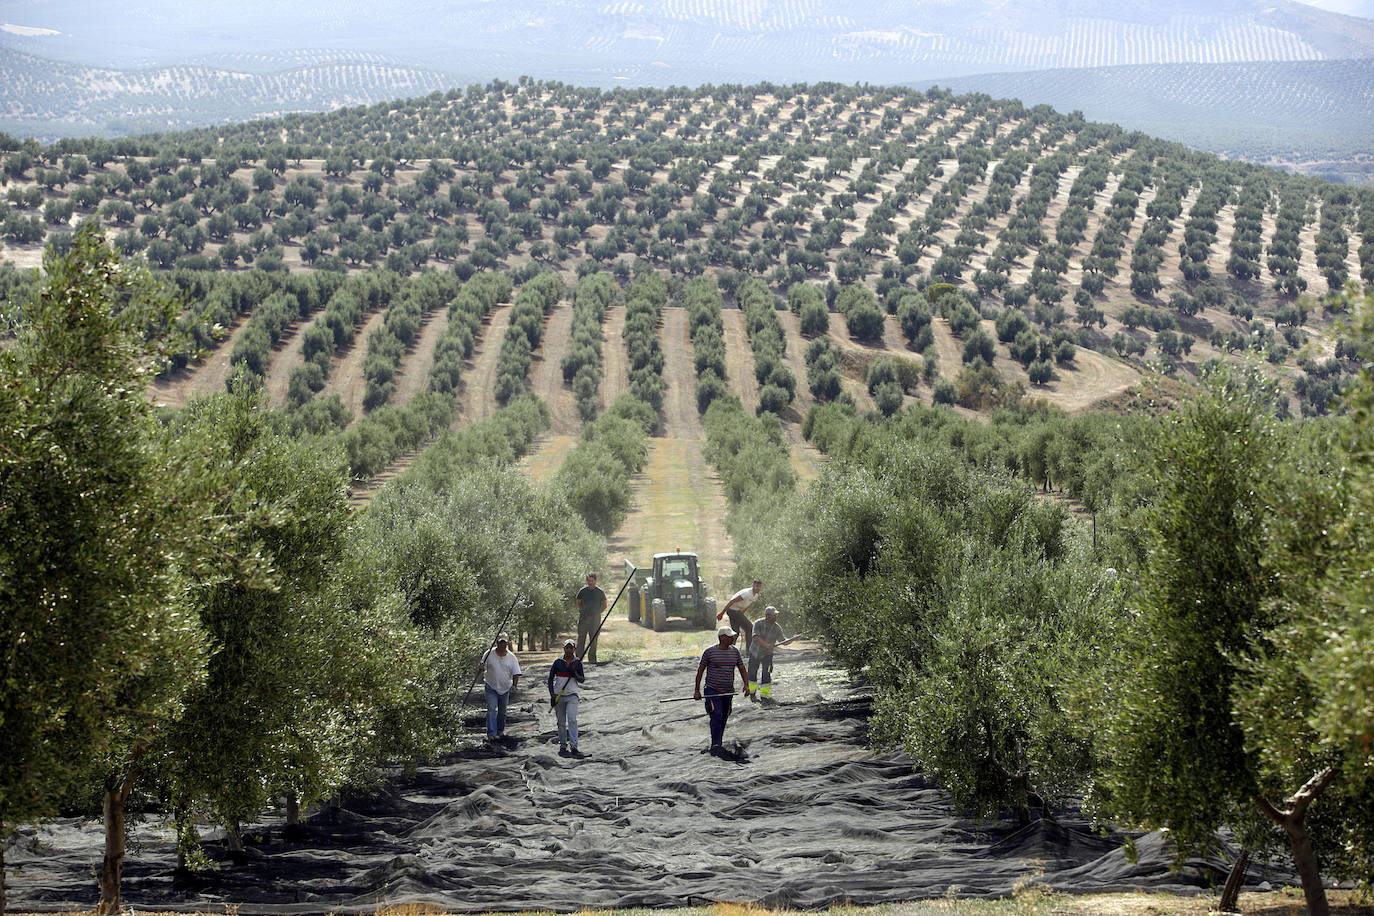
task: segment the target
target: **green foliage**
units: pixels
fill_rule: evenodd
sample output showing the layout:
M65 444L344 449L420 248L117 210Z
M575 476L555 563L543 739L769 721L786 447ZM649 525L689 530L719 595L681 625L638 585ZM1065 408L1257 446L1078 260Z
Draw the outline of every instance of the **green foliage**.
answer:
M1142 577L1139 626L1119 678L1118 701L1103 735L1113 764L1100 790L1110 809L1131 822L1169 824L1184 847L1201 845L1223 824L1236 822L1254 786L1254 774L1230 709L1236 657L1244 652L1273 583L1261 572L1263 484L1276 458L1275 430L1256 391L1223 381L1158 430L1146 474L1154 498L1146 514L1148 561Z
M623 333L629 364L628 372L630 393L638 400L650 406L656 414L661 410L666 386L662 376L664 358L658 338L658 326L662 309L667 304L668 292L665 282L653 272L645 272L636 277L626 291L626 321Z
M1066 688L1081 667L1081 640L1110 618L1107 596L1080 543L1067 538L1062 511L1039 500L1001 469L974 469L929 431L966 426L942 411L903 413L899 425L870 426L834 408L818 408L807 434L831 456L821 478L782 510L782 517L767 533L773 541L764 569L769 585L794 614L825 607L827 613L806 615L835 655L856 671L862 669L878 691L877 730L883 739L907 747L923 771L936 775L962 808L989 814L1006 807L1025 809L1079 793L1092 772L1093 748L1074 717L1065 710Z
M721 315L722 300L717 284L706 278L696 278L683 285L682 299L688 311L689 333L693 346L694 362L697 374L696 398L699 412L704 413L713 400L728 393L723 322Z
M754 352L756 379L761 386L759 410L779 413L791 403L795 390L795 379L785 363L786 337L776 311L774 296L761 281L750 279L741 284L735 293L738 303L745 316L747 333Z
M556 274L549 272L540 274L520 287L511 309L510 322L497 359L497 374L494 392L497 403L504 405L517 395L527 390L526 378L533 354L542 341L544 319L548 312L567 292Z
M581 441L569 454L555 476L553 486L581 517L589 530L603 536L610 536L621 526L630 506L630 476L642 470L647 458L647 429L642 423L625 416L637 412L628 405L607 412L604 416L584 426ZM621 400L633 397L625 394Z
M217 514L246 520L233 536L216 539L220 558L239 571L191 594L191 605L212 645L205 679L187 694L185 710L154 746L160 773L185 814L197 812L231 828L253 818L273 796L293 791L309 804L325 796L355 774L349 762L368 757L364 749L380 714L405 689L401 653L367 626L380 616L371 607L359 608L361 619L344 611L352 601L337 585L350 563L351 513L339 468L310 444L291 439L250 396L236 395L196 401L175 419L173 434L232 483L220 491Z
M578 283L574 296L571 342L560 363L564 381L572 384L580 414L585 421L593 419L600 408L599 390L601 379L601 353L602 339L601 326L607 308L619 301L621 292L609 274L600 272L589 275Z
M208 645L184 596L188 576L210 576L211 537L233 523L211 519L202 462L170 450L141 391L178 341L145 335L171 325L176 309L144 273L120 263L96 232L83 228L66 256L47 260L45 283L25 307L12 345L0 349L0 420L4 425L5 459L0 465L0 566L0 719L5 735L5 753L0 756L0 824L6 836L20 825L49 815L79 786L95 759L122 756L132 750L131 729L174 716L201 671Z

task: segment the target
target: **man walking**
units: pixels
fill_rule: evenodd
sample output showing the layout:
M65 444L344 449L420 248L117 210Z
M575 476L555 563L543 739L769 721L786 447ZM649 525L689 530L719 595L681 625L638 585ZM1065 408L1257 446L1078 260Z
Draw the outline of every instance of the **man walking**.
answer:
M761 593L763 585L762 580L754 579L750 587L742 588L731 597L717 615L718 622L728 613L730 625L735 631L744 633L744 649L748 651L752 640L753 626L746 613Z
M597 573L589 573L586 577L586 584L575 596L578 612L578 635L575 654L580 659L585 659L595 664L597 660L596 641L593 637L596 632L606 608L607 600L604 591L597 586Z
M788 641L778 621L779 613L777 608L770 605L765 608L765 616L753 624L753 639L749 649L748 668L748 680L750 688L761 698L770 698L775 649Z
M484 690L487 708L487 740L493 741L505 738L506 714L509 696L516 687L522 672L515 654L509 650L509 636L502 632L497 638L494 648L488 650L483 659Z
M745 684L745 693L749 696L748 673L738 650L734 646L735 632L729 625L718 628L718 645L709 647L703 653L696 676L694 692L694 699L703 699L702 686L704 674L706 684L705 708L710 722L711 755L716 756L726 756L723 744L724 731L732 708L732 702L735 691L734 675L737 670Z
M579 688L586 681L582 661L575 656L576 641L569 639L564 642L563 656L555 660L551 666L547 681L551 704L555 712L560 747L558 756L578 758L586 756L578 749L578 731L577 716L579 704Z

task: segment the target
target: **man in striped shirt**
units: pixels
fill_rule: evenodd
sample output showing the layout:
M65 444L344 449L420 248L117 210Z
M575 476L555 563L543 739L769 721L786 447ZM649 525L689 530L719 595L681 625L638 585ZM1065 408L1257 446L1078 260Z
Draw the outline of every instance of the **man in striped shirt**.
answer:
M735 692L734 674L737 670L745 685L745 694L749 696L748 673L739 651L734 646L735 632L729 625L718 628L718 645L710 647L703 653L696 676L694 698L703 699L702 684L704 675L706 684L705 707L710 721L711 751L712 756L724 756L723 737L726 723L731 712L733 696Z

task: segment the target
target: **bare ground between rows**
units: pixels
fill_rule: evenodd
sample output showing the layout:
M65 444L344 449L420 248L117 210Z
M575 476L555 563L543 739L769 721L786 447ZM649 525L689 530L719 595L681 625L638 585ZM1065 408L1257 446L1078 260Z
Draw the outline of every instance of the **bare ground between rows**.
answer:
M659 703L691 694L695 658L592 665L580 714L585 760L561 759L539 665L514 699L506 744L488 748L475 741L406 775L398 771L373 794L345 799L336 811L313 814L291 837L273 817L249 830L245 856L233 863L217 838L206 846L219 868L189 876L174 873L175 847L166 828L139 826L125 878L126 903L137 908L201 911L229 906L244 914L369 913L384 905L420 904L456 913L678 907L733 901L784 909L891 904L927 898L1008 896L1029 883L1074 893L1144 889L1194 894L1224 878L1223 861L1190 860L1181 871L1170 871L1171 849L1158 833L1138 839L1139 859L1127 861L1120 834L1099 834L1075 811L1020 827L1014 820L970 820L953 811L945 794L913 770L906 756L872 749L868 737L869 696L815 650L779 653L774 704L737 703L726 738L736 760L708 756L705 712L697 702ZM60 819L6 857L15 867L9 898L17 911L67 911L93 904L101 835L94 823ZM1251 884L1286 877L1255 870ZM483 717L469 706L468 726L476 731Z
M462 391L454 423L455 427L470 425L490 417L499 409L494 395L499 353L510 321L511 305L500 305L493 309L485 319L471 359L467 364L462 379Z

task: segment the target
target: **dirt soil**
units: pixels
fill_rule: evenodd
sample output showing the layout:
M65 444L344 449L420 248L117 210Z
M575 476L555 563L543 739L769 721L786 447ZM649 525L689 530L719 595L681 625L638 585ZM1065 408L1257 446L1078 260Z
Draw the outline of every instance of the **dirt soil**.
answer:
M561 758L542 680L546 669L526 657L530 677L514 698L506 743L489 748L476 740L482 717L468 706L473 740L408 775L398 772L374 793L345 799L337 811L315 812L290 838L275 816L247 830L247 852L236 864L216 837L205 848L219 867L188 877L174 875L175 848L164 826L136 826L125 881L126 904L139 908L208 910L228 906L241 914L363 913L383 905L424 904L451 912L572 911L613 907L677 907L732 901L789 909L899 903L923 898L1005 896L1030 884L1072 892L1146 890L1191 894L1223 879L1222 862L1190 860L1181 871L1170 871L1171 849L1159 833L1138 839L1139 860L1127 861L1120 834L1101 835L1073 810L1029 825L961 817L904 755L871 748L868 736L869 695L814 650L780 651L774 703L756 704L737 698L726 736L731 760L706 755L707 722L701 703L658 701L691 696L696 653L710 641L708 633L683 638L688 657L650 661L612 661L591 667L580 715L582 760ZM95 823L62 818L11 852L10 906L17 911L67 911L93 904L101 835ZM1256 869L1251 884L1283 877Z
M602 352L602 399L603 407L611 404L628 389L628 363L623 335L626 313L624 306L613 306L608 308L603 327L604 338Z
M565 301L555 306L546 317L540 347L534 354L528 377L530 389L548 405L551 415L551 430L556 436L567 436L577 433L582 423L571 387L562 380L561 360L571 340L572 305Z
M382 327L386 309L378 309L366 319L351 342L340 349L336 356L330 372L329 390L338 392L344 405L353 413L355 419L362 414L363 403L366 392L366 379L362 368L367 352L367 339L372 330Z
M448 307L440 306L427 313L414 343L404 356L395 380L395 388L390 403L399 406L407 404L412 398L428 389L436 344L449 325Z
M302 363L304 330L314 322L315 314L288 326L272 351L264 384L264 390L272 407L283 407L286 402L292 370Z
M155 403L173 407L182 407L194 397L223 392L230 370L230 359L237 336L247 327L247 318L243 318L229 329L229 336L220 341L201 364L186 367L166 377L155 380L150 387L149 395Z
M469 425L488 418L494 414L498 408L494 395L498 355L510 321L511 305L500 305L490 311L476 343L472 358L467 364L463 375L459 409L456 413L455 427Z

